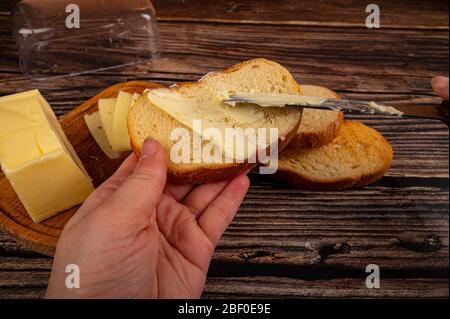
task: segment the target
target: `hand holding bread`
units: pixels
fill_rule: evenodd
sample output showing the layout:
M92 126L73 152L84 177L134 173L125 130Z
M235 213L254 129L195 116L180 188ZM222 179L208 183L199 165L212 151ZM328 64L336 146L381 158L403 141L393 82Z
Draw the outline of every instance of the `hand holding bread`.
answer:
M198 186L188 185L177 185L166 183L167 164L164 150L155 140L146 140L141 150L141 156L139 160L133 153L129 156L115 174L93 192L65 227L58 243L46 298L178 298L183 299L200 297L206 280L206 276L214 249L225 230L233 219L248 189L249 181L245 175L241 175L232 180ZM80 267L81 289L71 289L66 286L66 266L74 263Z

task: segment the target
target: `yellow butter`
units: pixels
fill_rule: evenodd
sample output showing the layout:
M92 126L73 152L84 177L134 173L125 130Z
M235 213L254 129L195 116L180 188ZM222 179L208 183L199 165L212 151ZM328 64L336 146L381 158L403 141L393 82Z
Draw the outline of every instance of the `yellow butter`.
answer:
M128 132L128 128L127 123L128 113L132 103L132 94L125 92L121 91L118 95L116 103L114 107L112 127L112 137L110 140L114 151L118 152L122 152L131 150L130 139Z
M94 190L90 180L75 164L69 154L62 152L57 152L49 154L31 162L16 171L6 174L11 184L33 221L37 223L83 202L89 195Z
M50 106L37 89L0 98L0 162L2 169L33 221L39 222L83 202L94 189L91 180L59 124Z
M234 107L223 103L223 99L219 97L213 97L205 99L201 103L182 94L165 88L145 91L146 97L152 104L168 114L182 124L188 127L204 139L209 141L217 147L222 150L226 158L232 161L236 160L241 162L245 160L248 154L249 147L257 144L252 140L252 136L243 130L234 130L236 140L236 144L232 143L227 143L227 130L231 129L230 123L241 123L242 128L252 128L256 129L264 127L268 128L266 122L265 113L261 111L261 107L254 105L247 105L243 108ZM205 133L208 128L213 128L219 130L221 135L221 139L215 139ZM277 136L267 134L267 145L274 145L277 141ZM237 149L240 149L243 144L244 152L238 152ZM200 121L201 125L194 125L195 121ZM238 141L243 141L237 146Z
M22 99L14 98L5 99L3 98L0 99L0 108L2 112L0 120L0 136L2 136L18 131L43 123L46 121L45 115L40 106L40 102L31 95L25 95Z
M62 151L64 150L57 137L47 124L40 124L40 125L28 128L0 137L0 157L2 160L2 166L4 171L15 170L19 167L33 160L41 157L44 155L57 151Z

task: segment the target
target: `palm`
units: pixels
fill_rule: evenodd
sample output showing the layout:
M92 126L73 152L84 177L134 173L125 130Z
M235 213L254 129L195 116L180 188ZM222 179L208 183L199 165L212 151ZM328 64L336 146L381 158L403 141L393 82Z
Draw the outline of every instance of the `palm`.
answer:
M124 162L119 170L90 196L66 226L58 244L47 296L52 297L98 297L107 298L130 297L171 298L196 298L200 297L213 251L221 236L233 218L248 188L248 180L246 176L241 176L229 181L212 184L205 184L195 187L191 185L174 185L165 183L165 159L161 150L156 160L142 160L136 169L136 158L131 156ZM74 262L80 267L81 289L75 290L66 289L64 285L66 276L65 267Z
M226 206L229 200L228 195L218 193L228 184L225 182L200 186L194 189L190 186L183 186L167 185L155 210L148 224L138 227L143 230L138 232L133 241L132 250L133 254L129 259L138 260L139 264L134 263L129 266L138 275L130 280L135 281L134 285L139 286L139 283L148 283L148 285L140 285L143 289L137 292L137 296L149 296L153 298L199 298L202 292L213 250L223 231L234 215L233 210L229 211L228 217L217 213L217 204L211 205L213 198L215 203L221 203ZM147 272L139 270L141 264L148 265L154 270L155 277L149 278ZM210 217L215 218L215 223L207 222ZM123 256L124 252L116 253ZM151 290L144 289L152 286ZM206 221L208 225L202 225ZM124 265L127 260L123 260Z
M177 202L171 196L163 195L162 201L156 212L157 217L156 221L159 232L159 253L157 267L158 297L198 298L202 292L210 259L213 252L213 245L198 225L195 216L191 213L187 207Z
M216 242L222 234L221 227L210 229L208 235L199 223L200 219L210 206L207 205L226 184L204 185L192 190L185 199L180 199L190 187L169 185L166 188L157 207L154 222L159 231L159 252L157 266L158 298L163 298L168 296L173 297L185 298L192 297L196 298L200 296L204 285L208 268ZM220 194L219 199L227 201L227 198ZM232 220L223 220L223 224L227 224ZM221 222L221 217L216 215L217 221Z

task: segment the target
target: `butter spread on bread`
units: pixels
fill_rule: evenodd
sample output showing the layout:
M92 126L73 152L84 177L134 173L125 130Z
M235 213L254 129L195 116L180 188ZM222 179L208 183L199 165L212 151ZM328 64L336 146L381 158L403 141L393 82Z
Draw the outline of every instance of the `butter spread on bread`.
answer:
M223 150L226 159L234 159L237 161L241 161L245 160L246 156L254 156L257 148L249 144L258 140L249 135L254 131L243 129L253 128L256 135L260 129L271 129L268 125L268 113L261 111L257 105L247 105L240 107L233 107L222 102L220 98L216 96L212 96L209 100L198 103L194 99L184 96L178 92L163 88L161 89L150 90L145 94L151 103L169 114L178 121L191 129L200 136L205 137L204 132L208 129L213 128L219 130L222 138L219 140L211 140L209 136L205 138ZM236 144L226 143L231 139L227 137L227 129L237 129L233 131L235 140L244 142L242 152L239 152ZM266 147L278 143L278 136L270 134L266 131L263 137L265 140L261 147ZM201 125L194 125L195 121L201 121Z
M272 93L301 94L300 88L287 69L276 63L265 59L256 59L241 63L220 72L210 73L197 82L177 84L169 90L179 94L192 103L187 109L198 108L203 111L189 111L183 121L180 117L180 112L165 111L156 106L143 96L136 103L131 109L128 118L128 127L132 146L135 152L139 154L144 141L148 136L157 139L164 147L169 156L172 147L176 142L170 139L170 135L173 129L183 127L188 129L193 137L192 124L192 119L198 118L204 123L210 123L223 128L224 126L245 128L257 125L258 127L277 128L279 132L278 150L283 149L291 140L297 131L301 117L301 111L284 108L247 108L240 110L228 106L218 105L211 101L219 100L224 93L252 92ZM173 164L168 156L169 179L175 182L190 183L216 181L229 179L259 164L246 161L242 163L183 163Z

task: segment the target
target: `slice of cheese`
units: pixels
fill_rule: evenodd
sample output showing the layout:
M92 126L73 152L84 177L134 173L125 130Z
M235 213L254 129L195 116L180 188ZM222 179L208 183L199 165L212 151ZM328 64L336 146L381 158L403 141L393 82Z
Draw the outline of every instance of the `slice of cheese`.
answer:
M114 150L113 143L112 129L113 117L114 107L116 103L117 99L115 98L109 98L107 99L101 99L98 101L98 105L101 122L105 132L108 140Z
M84 117L86 124L91 134L99 146L102 150L109 158L114 159L120 158L122 157L121 153L114 152L110 143L107 138L101 119L99 111L91 114L86 114Z
M132 94L121 91L116 98L99 99L98 104L99 112L85 117L86 123L93 137L108 157L113 158L119 158L122 156L121 152L130 151L131 149L130 140L127 127L128 113L131 108L141 96L141 94L137 93Z
M112 127L112 137L110 140L114 151L118 152L122 152L131 150L130 139L128 132L128 128L127 123L128 114L132 101L132 94L125 92L121 91L118 95L116 103L114 107Z
M142 95L138 93L134 93L132 96L132 100L129 108L130 110L131 108L137 101L141 96Z
M50 106L37 89L0 98L0 162L2 169L28 213L34 222L39 222L83 202L94 189L91 180L59 124Z

